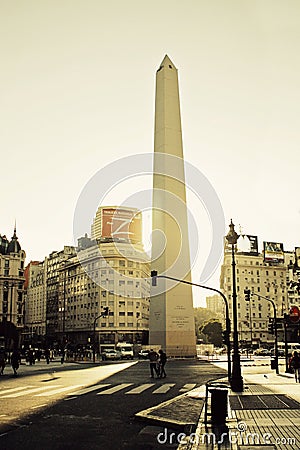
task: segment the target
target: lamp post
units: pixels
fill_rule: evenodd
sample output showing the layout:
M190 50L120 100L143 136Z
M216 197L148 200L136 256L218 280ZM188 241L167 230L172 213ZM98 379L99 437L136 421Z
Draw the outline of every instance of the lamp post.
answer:
M232 220L229 226L229 231L226 238L230 246L231 244L232 258L232 300L233 322L233 347L232 370L232 374L230 382L232 391L237 392L243 392L243 379L241 374L241 370L240 357L238 343L237 313L237 299L236 288L235 257L235 246L237 242L239 235L235 232Z

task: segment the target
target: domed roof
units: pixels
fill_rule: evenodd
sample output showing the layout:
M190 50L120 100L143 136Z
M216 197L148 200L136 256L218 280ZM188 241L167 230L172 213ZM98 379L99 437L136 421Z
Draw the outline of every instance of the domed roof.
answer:
M19 252L21 249L21 247L18 241L18 239L16 235L16 226L14 229L14 234L9 243L7 249L7 253L19 253Z

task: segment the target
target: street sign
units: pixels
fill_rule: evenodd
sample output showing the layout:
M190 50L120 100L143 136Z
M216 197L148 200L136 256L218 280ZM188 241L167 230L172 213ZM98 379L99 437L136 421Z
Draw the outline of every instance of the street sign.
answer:
M292 323L296 323L299 322L300 316L300 311L298 307L299 306L293 306L290 308L289 315L290 320Z

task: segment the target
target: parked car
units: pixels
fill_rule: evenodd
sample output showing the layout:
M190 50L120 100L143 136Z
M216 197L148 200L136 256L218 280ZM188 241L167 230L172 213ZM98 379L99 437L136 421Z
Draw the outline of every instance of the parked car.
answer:
M255 350L254 355L259 356L269 356L271 355L271 351L267 349L263 348L257 348L259 349Z
M138 354L139 359L148 359L149 350L142 349Z
M121 353L118 351L114 349L106 349L102 354L102 360L120 360L121 358Z

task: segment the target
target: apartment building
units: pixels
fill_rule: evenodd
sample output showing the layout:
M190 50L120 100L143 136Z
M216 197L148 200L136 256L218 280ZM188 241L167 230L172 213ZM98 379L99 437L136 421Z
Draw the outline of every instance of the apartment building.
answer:
M269 318L273 318L273 308L271 303L263 297L273 300L276 306L277 317L279 317L288 312L289 304L287 292L287 283L288 269L284 257L283 244L274 244L278 246L272 249L272 243L264 243L264 249L262 253L258 253L257 242L257 237L253 236L246 236L242 239L247 240L250 244L248 248L238 243L235 254L236 270L237 312L239 339L241 343L257 347L274 343L274 337L268 331ZM224 257L221 269L220 284L221 289L228 299L229 303L230 316L232 321L232 257L230 249L225 245L224 250ZM252 295L250 301L245 301L244 289L250 289L251 292L260 296Z
M16 234L16 227L10 242L5 235L0 236L0 323L9 322L15 326L19 332L19 335L22 332L24 324L24 283L25 279L24 274L24 266L26 254L24 250L21 247Z

